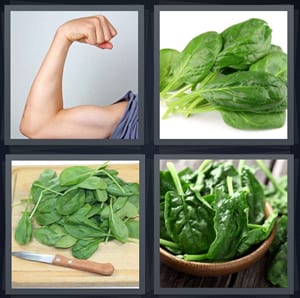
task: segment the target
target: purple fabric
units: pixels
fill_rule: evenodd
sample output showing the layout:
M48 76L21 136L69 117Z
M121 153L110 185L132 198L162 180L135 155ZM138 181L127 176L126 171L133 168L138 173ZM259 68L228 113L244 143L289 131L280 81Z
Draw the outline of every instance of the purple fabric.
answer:
M127 100L128 104L124 113L121 119L113 133L110 137L110 139L137 139L138 137L138 96L131 91L128 91L121 99L116 102Z

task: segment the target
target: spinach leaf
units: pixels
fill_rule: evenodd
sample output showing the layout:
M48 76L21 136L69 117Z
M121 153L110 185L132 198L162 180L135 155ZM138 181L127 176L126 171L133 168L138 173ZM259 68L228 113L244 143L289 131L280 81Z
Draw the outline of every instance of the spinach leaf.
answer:
M57 241L61 238L61 235L60 235L56 233L51 229L49 227L45 226L46 227L41 227L34 230L33 234L36 240L37 240L41 243L50 246L54 246Z
M191 254L204 252L208 249L215 236L213 229L213 211L205 205L192 193L185 195L179 195L177 192L171 191L165 195L165 207L164 216L166 229L172 240L176 242L181 249L187 253L191 253Z
M96 196L97 201L101 202L105 202L108 198L108 196L107 191L100 189L96 189L95 194L95 198Z
M272 52L267 55L250 66L249 70L254 71L261 71L265 72L270 73L281 79L283 82L287 83L287 56L285 53L281 52Z
M99 239L103 238L107 235L94 223L89 219L83 216L74 216L74 215L67 218L66 218L64 227L68 234L78 239L98 238Z
M40 202L34 216L35 219L38 224L43 226L45 225L49 225L58 221L61 219L61 215L57 212L55 208L57 199L55 198L51 198Z
M127 222L125 223L128 229L128 236L132 238L136 238L139 239L139 221L137 220L127 220L129 221L125 221Z
M32 224L31 220L27 211L23 211L25 212L23 214L19 221L15 231L15 239L18 243L22 245L26 244L31 240L32 236Z
M162 91L167 85L170 81L172 79L175 65L176 65L179 58L180 52L174 49L161 49L160 52L160 91Z
M216 59L215 68L220 69L228 67L241 70L246 69L253 63L268 53L271 47L271 38L272 30L264 20L253 18L231 26L221 33L224 42L222 51L219 54Z
M207 84L201 89L195 92L196 93L203 96L210 104L222 110L237 111L249 111L257 113L274 112L284 111L286 107L282 107L282 104L287 102L287 87L280 79L269 73L252 71L241 71L217 78L212 82Z
M207 253L207 258L213 260L227 260L231 259L235 256L237 248L244 232L247 228L247 215L248 207L245 192L237 193L239 192L233 194L229 197L221 191L217 189L216 192L216 197L214 223L214 229L216 234L216 238L211 244Z
M270 265L268 269L267 276L268 280L274 285L282 287L288 287L288 270L287 266L288 262L287 263L288 249L287 242L284 242L279 248Z
M222 39L220 35L216 32L207 32L197 36L191 40L180 54L178 62L174 67L173 73L173 77L167 85L162 91L162 95L163 94L183 84L189 83L187 84L194 85L200 81L207 76L215 62L215 60L222 47Z
M91 190L100 190L106 189L107 185L103 179L99 177L94 176L90 176L78 185L78 187Z
M72 247L72 254L75 258L82 259L87 259L91 257L97 250L101 241L102 240L96 239L88 239L86 240L78 240L76 244Z
M237 256L241 256L246 254L250 249L254 245L260 243L266 239L267 239L273 229L278 215L277 211L274 211L266 220L263 225L255 225L254 224L255 228L249 230L242 239L240 244L237 249Z
M70 235L64 235L53 245L57 248L68 248L73 246L78 240L78 239L73 237Z
M265 199L264 192L263 188L260 183L256 178L249 168L243 167L241 173L242 186L247 187L249 191L246 196L247 196L247 200L249 208L248 218L249 222L255 224L259 224L263 221L264 217Z
M277 229L275 238L271 245L269 250L270 256L270 258L273 258L275 253L276 253L279 248L281 244L285 243L287 241L288 223L288 219L286 215L284 215L279 218L277 225Z
M128 239L128 229L126 225L118 215L114 213L112 206L112 204L110 204L109 221L109 226L113 236L118 240L123 243L127 241Z
M223 119L226 124L235 128L247 130L273 129L282 127L286 121L286 111L271 113L259 113L247 112L239 111L241 112L233 111L221 111Z
M56 209L59 214L65 215L69 215L75 212L83 206L85 202L85 191L82 189L73 189L68 192L64 193L62 196L57 199L56 204Z
M277 181L265 164L262 160L257 160L256 162L271 182L275 191L272 196L268 196L268 200L272 207L277 210L281 214L287 214L287 201L288 199L287 190L281 187L277 182Z
M64 186L69 186L78 184L82 182L94 173L95 173L95 170L85 166L73 166L64 169L59 176L60 184Z

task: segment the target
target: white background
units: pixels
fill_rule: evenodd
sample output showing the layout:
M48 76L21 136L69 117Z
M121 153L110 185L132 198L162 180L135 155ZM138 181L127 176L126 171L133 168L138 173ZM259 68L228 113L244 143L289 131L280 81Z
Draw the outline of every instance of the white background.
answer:
M25 138L19 133L19 125L28 93L33 80L39 68L57 29L60 25L74 18L97 15L105 15L119 33L112 40L113 50L105 50L92 46L76 42L70 48L64 69L63 88L64 106L67 108L79 105L108 105L119 99L128 91L138 92L138 11L132 11L18 11L12 11L11 16L11 97L11 139Z
M173 48L182 51L189 41L196 36L207 31L215 31L220 33L230 26L247 20L251 18L259 18L265 20L272 30L272 43L280 46L283 51L287 53L287 11L160 11L160 49L167 48ZM269 130L257 130L253 131L234 129L223 122L221 114L215 111L194 115L189 118L179 115L170 115L167 119L163 120L161 118L167 108L161 105L160 112L160 138L163 139L287 139L287 122L282 128Z

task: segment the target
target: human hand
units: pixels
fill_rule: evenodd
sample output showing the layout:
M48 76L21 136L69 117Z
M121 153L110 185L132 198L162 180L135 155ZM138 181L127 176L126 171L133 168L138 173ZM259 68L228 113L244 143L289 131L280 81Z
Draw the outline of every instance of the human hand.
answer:
M112 49L113 47L111 40L117 33L116 29L113 26L106 17L99 15L97 16L85 17L71 20L65 23L59 27L58 32L60 34L68 41L71 43L76 41L96 46L103 49Z

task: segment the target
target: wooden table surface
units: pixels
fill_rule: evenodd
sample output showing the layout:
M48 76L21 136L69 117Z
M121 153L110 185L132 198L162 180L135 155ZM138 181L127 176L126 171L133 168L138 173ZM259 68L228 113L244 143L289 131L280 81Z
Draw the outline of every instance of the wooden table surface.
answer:
M266 279L267 261L268 259L266 255L259 261L247 269L243 271L218 277L204 277L194 276L178 272L162 263L160 265L160 287L163 288L211 288L209 287L218 288L263 288L274 287ZM287 173L287 160L278 160L274 161L268 160L264 160L271 170L274 176L277 177ZM195 161L190 160L188 161L180 161L177 165L178 169L182 168L185 166L189 166L193 168ZM263 183L268 183L268 182L264 174L260 172L255 176ZM166 161L161 161L161 169L165 168ZM252 163L255 161L247 161L247 165ZM238 162L235 160L230 160L235 164ZM177 161L171 161L175 163ZM195 164L199 164L199 162Z

